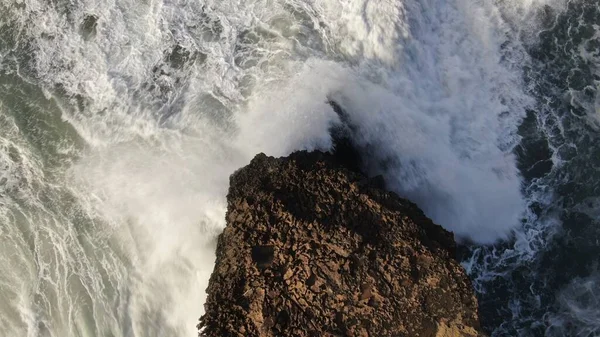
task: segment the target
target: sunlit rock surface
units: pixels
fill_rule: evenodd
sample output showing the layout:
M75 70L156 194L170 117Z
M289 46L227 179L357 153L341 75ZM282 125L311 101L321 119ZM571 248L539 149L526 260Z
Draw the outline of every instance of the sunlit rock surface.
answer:
M383 189L382 179L369 179L357 172L351 171L332 155L319 152L296 152L288 157L275 159L259 153L250 164L231 176L228 198L227 226L219 238L216 265L207 290L206 312L198 325L201 336L215 337L232 336L341 336L380 337L391 336L422 337L480 336L477 303L471 284L463 269L454 259L455 244L453 235L434 223L413 203Z

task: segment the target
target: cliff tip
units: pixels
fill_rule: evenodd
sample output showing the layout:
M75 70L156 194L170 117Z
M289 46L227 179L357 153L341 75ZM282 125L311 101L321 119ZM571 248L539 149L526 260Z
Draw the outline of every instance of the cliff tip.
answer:
M480 336L477 303L470 282L463 269L454 259L455 247L453 235L434 223L414 204L382 189L381 183L343 165L336 156L326 153L301 151L284 158L275 158L260 154L231 177L228 198L227 225L218 241L216 265L209 283L205 312L199 323L200 336L215 337L335 336L378 337L394 336L429 337Z

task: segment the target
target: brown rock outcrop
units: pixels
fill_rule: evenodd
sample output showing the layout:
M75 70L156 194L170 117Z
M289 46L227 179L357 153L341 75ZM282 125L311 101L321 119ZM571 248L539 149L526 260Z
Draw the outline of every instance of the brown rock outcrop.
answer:
M200 336L215 337L337 336L376 337L396 336L423 337L480 336L476 298L464 270L453 258L455 247L453 235L434 223L414 204L380 188L376 179L368 179L341 166L332 155L319 152L297 152L285 158L278 159L259 154L248 165L231 176L228 198L227 226L219 238L216 265L209 283L205 314L199 324Z

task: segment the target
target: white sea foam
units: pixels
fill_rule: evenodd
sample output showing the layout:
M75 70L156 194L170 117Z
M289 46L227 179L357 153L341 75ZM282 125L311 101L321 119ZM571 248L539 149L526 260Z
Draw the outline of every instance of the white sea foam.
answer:
M596 336L600 335L600 312L598 308L600 305L600 276L597 271L584 278L576 278L569 283L565 288L560 291L558 296L559 312L546 315L548 326L546 332L546 336L552 337L557 336Z

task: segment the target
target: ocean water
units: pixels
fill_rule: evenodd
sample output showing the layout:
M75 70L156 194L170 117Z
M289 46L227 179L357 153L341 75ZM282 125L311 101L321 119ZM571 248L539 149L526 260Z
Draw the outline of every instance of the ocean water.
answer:
M215 239L223 228L229 175L259 152L279 156L301 149L331 149L330 127L351 122L353 140L364 149L370 174L383 174L390 188L418 203L431 218L456 234L462 245L460 257L480 297L483 326L493 336L600 336L600 171L600 94L600 4L589 0L135 0L0 0L0 336L197 336L195 325L203 310L204 293L214 262ZM341 121L328 102L333 100L348 114L348 121Z

